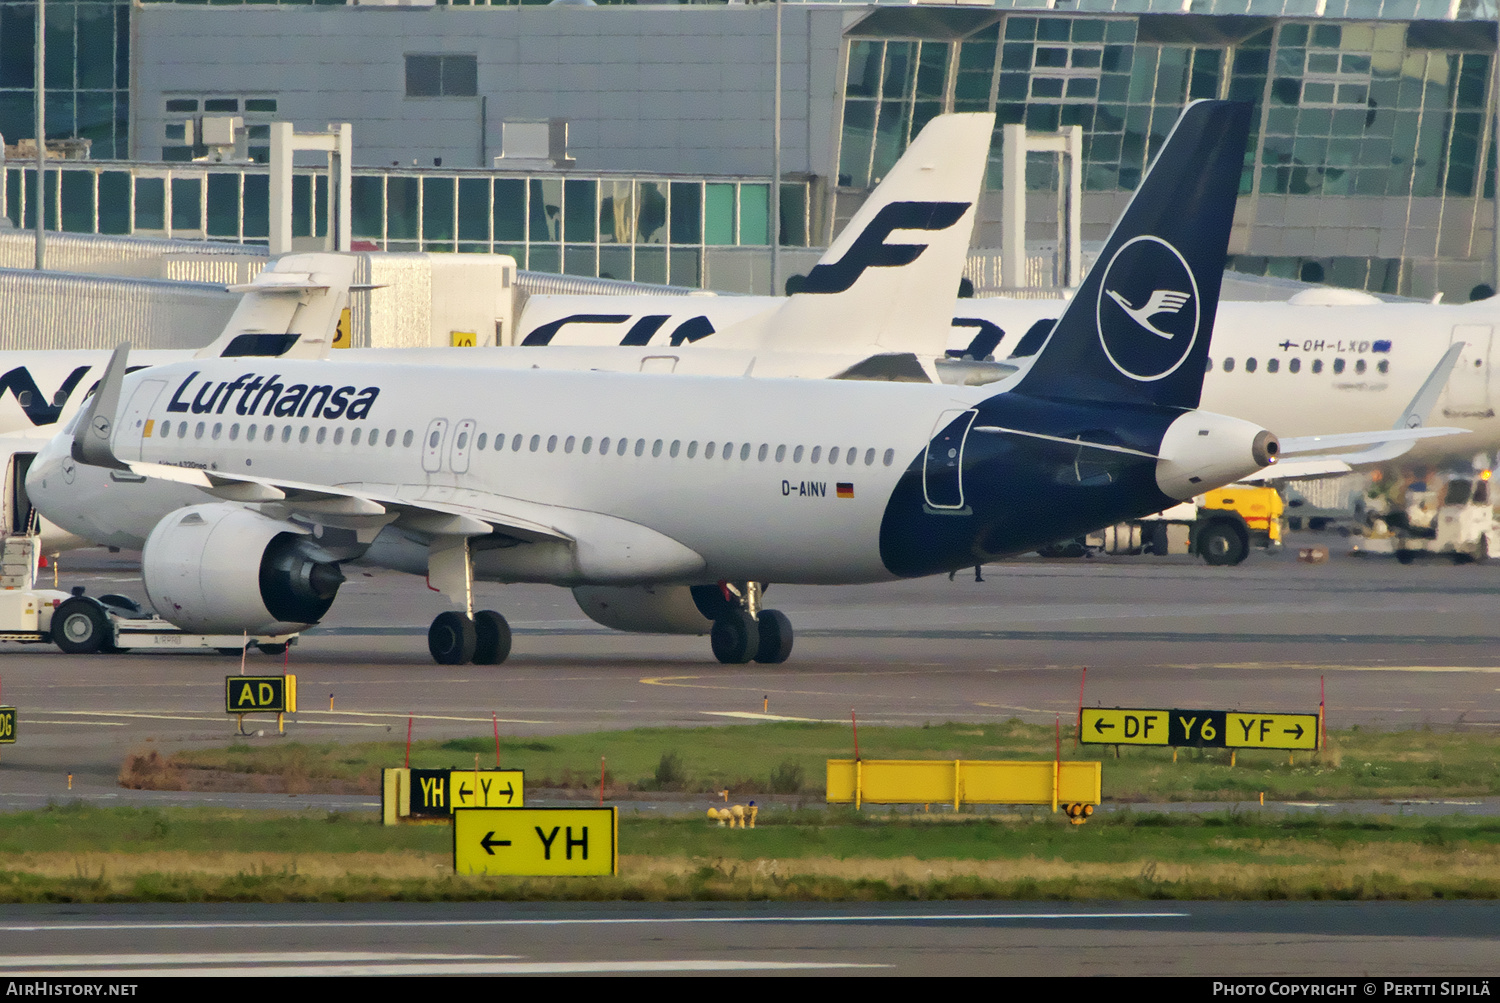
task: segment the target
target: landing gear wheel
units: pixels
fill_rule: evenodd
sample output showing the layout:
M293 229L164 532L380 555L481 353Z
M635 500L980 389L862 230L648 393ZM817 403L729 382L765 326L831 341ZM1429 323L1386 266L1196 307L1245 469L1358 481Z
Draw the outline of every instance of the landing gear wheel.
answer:
M1489 559L1489 543L1487 535L1481 535L1473 555L1473 561L1476 563L1487 563Z
M1247 543L1234 526L1218 523L1206 527L1199 536L1198 549L1206 564L1213 566L1230 566L1239 564L1246 558L1248 551Z
M87 654L98 653L109 647L111 631L107 616L92 600L75 597L66 600L58 606L52 618L51 633L54 642L61 651L72 654Z
M711 633L711 644L714 655L723 664L744 664L754 660L758 652L760 640L759 624L744 610L732 610L716 620Z
M1416 552L1408 549L1400 549L1396 551L1396 557L1399 563L1406 565L1412 564L1415 560Z
M788 617L780 611L762 609L758 622L759 645L753 660L765 664L780 664L786 661L790 654L793 646L793 629Z
M257 648L264 654L270 656L281 655L285 653L289 645L285 641L280 643L257 643Z
M243 654L243 649L236 647L220 647L215 649L220 654L227 657L237 657Z
M454 665L465 664L473 658L476 646L476 632L474 623L465 615L451 610L437 615L428 632L429 650L437 664Z
M496 611L482 610L474 613L473 624L476 640L472 657L473 664L488 665L499 665L507 659L511 649L512 637L508 623L504 617Z

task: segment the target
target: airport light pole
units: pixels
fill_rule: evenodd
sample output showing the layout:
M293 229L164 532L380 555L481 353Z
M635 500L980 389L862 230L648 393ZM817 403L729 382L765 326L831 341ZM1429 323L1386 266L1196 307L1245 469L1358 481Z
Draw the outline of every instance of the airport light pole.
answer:
M772 180L769 209L769 236L771 244L771 296L780 295L782 291L781 278L780 231L781 227L780 194L782 170L781 158L782 94L782 0L773 0L775 7L775 54L773 116L773 151Z
M33 196L35 204L35 269L43 270L45 266L45 156L45 0L38 0L35 27L34 77L35 93L36 188Z

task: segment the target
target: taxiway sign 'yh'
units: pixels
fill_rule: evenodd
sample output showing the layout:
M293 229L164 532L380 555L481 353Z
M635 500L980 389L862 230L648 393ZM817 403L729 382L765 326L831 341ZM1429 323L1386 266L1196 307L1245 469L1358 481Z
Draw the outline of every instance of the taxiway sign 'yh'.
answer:
M423 575L465 607L435 621L428 640L438 661L499 662L509 650L509 631L499 613L471 610L474 579L630 589L688 586L700 616L711 616L714 654L725 662L785 660L791 649L791 624L759 602L763 582L850 584L950 571L1147 514L1267 466L1278 452L1275 436L1251 423L1197 410L1248 127L1246 105L1201 101L1187 108L1104 249L1108 268L1094 270L1024 375L998 388L841 380L788 380L422 366L403 368L326 360L214 358L162 366L129 375L123 345L89 406L38 458L27 480L33 498L48 518L99 540L112 520L133 518L80 486L84 467L112 468L197 489L216 499L154 514L142 557L148 598L162 616L190 630L259 632L314 624L332 607L346 561L361 560ZM830 293L816 314L822 320L845 293ZM861 324L858 299L850 299L848 324ZM790 298L785 320L798 316L800 297Z

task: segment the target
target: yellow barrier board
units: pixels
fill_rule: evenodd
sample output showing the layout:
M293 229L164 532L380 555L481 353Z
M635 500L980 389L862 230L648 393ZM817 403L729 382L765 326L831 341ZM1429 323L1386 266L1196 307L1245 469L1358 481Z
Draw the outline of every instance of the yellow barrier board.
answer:
M1231 748L1260 748L1284 750L1302 749L1315 750L1318 746L1318 716L1314 714L1275 714L1227 712L1225 716L1225 744Z
M296 678L293 674L271 676L251 676L235 675L226 677L226 713L233 714L264 713L296 713Z
M613 807L597 808L525 808L509 809L459 808L453 812L454 873L523 876L588 876L611 875L617 871L617 810Z
M1170 710L1134 710L1085 708L1082 715L1081 728L1083 741L1093 743L1165 746L1169 744Z
M1064 761L1059 764L1049 761L827 760L827 803L911 804L915 803L990 804L1049 805L1055 802L1100 804L1102 795L1101 764L1097 762Z
M11 744L16 742L17 711L15 707L0 707L0 744Z

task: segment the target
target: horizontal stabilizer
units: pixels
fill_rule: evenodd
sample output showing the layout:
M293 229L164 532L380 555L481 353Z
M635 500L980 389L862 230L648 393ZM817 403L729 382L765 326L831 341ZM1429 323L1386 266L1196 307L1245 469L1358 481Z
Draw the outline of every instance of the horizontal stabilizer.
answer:
M1471 430L1455 427L1436 426L1349 433L1281 438L1280 456L1285 456L1316 453L1353 446L1382 445L1389 443L1409 443L1421 439L1433 438L1466 433Z
M251 282L226 286L229 290L243 295L220 336L195 354L195 358L259 355L287 358L326 358L335 340L343 312L347 308L359 259L356 255L331 253L301 253L279 256Z
M1352 472L1353 468L1350 463L1330 456L1306 459L1295 459L1274 464L1241 479L1238 483L1272 483L1291 480L1299 480L1340 476Z
M887 353L871 356L847 368L832 379L926 383L933 382L914 353Z
M975 426L971 431L981 433L1008 434L1049 441L1069 446L1129 455L1156 460L1162 459L1158 455L1117 445L1094 442L1087 440L1048 435L1042 433L995 426Z

